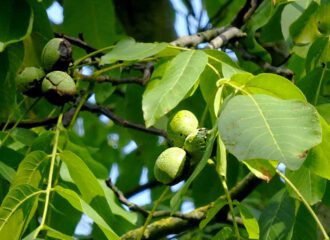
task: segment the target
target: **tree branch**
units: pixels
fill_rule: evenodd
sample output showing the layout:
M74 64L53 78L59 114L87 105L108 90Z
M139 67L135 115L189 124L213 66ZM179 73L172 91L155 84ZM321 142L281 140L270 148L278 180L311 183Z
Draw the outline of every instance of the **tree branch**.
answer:
M112 183L111 179L107 179L109 180L106 180L106 185L113 191L120 202L126 206L132 211L141 213L144 217L147 217L150 213L151 212L138 205L128 200L120 190ZM195 220L194 219L180 212L174 212L163 210L161 211L157 211L153 212L152 217L156 217L154 218L161 217L174 216L179 218L191 220Z
M153 128L146 128L144 125L130 122L118 116L112 112L109 108L102 106L92 104L88 103L85 103L82 109L83 110L88 111L94 113L103 114L113 121L117 124L124 127L133 129L148 133L159 136L164 136L162 137L167 138L167 134L164 130Z
M178 233L198 226L198 225L205 217L208 210L214 206L214 202L199 208L198 208L191 212L183 215L187 218L170 217L158 220L148 225L143 235L143 239L158 239L167 235L172 234ZM237 185L230 190L230 194L232 199L236 199L240 201L247 197L261 182L261 180L256 178L251 172L245 178L240 181ZM130 231L125 234L120 238L123 240L131 240L136 239L141 233L142 227ZM219 197L225 200L225 196Z
M97 49L93 47L81 39L80 38L76 38L60 33L54 33L55 37L63 38L67 40L72 44L83 49L88 53L96 51Z
M289 69L282 67L278 67L274 66L267 62L266 62L259 57L255 55L253 55L246 51L242 46L238 45L237 48L241 55L245 60L252 61L261 67L265 72L269 72L277 74L285 77L291 80L293 80L294 76L294 72Z

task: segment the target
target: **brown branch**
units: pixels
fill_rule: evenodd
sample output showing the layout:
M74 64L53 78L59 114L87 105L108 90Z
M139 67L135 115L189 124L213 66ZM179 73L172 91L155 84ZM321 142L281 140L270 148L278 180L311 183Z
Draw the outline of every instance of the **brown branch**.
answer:
M144 125L130 122L118 116L112 112L109 108L102 106L92 104L88 103L85 103L82 109L83 110L88 111L94 113L103 114L113 121L117 124L124 127L137 130L140 131L167 138L167 134L164 130L153 128L146 128Z
M234 26L239 27L243 26L247 21L253 14L259 5L261 4L262 0L248 0L243 7L239 12L236 17L232 22L231 24Z
M170 217L161 219L152 223L148 225L144 232L142 239L159 239L170 234L180 233L189 229L197 227L200 222L204 219L208 210L213 207L214 203L213 201L212 203L196 209L191 212L183 215L187 218ZM261 182L261 180L256 178L251 172L245 178L240 181L237 185L230 190L230 194L232 199L236 199L240 201L247 197ZM125 234L120 238L123 240L132 240L137 238L141 233L142 227L130 231ZM219 197L225 200L225 196Z
M288 78L288 79L293 81L294 77L294 73L291 70L284 67L280 67L274 66L255 55L253 55L246 51L242 46L238 45L237 44L237 48L241 55L245 60L252 61L258 65L266 72L274 73L282 76Z
M120 202L126 206L132 211L141 213L144 217L147 217L150 213L151 212L138 205L128 200L122 192L112 183L111 179L107 179L109 180L106 180L106 185L113 191ZM163 211L157 211L153 212L152 216L155 218L159 217L163 217L172 216L184 219L193 220L195 220L194 219L180 212L174 212L162 210Z
M76 38L60 33L54 33L55 37L58 37L63 38L69 41L70 43L83 49L88 53L96 51L97 49L93 47L81 39L80 38Z
M43 126L48 126L56 124L58 117L51 117L53 118L48 118L41 120L24 120L18 123L17 127L24 128L31 128ZM9 129L14 127L16 123L16 121L15 120L8 123L6 129ZM0 124L0 129L2 129L5 125L7 123L3 122L1 123Z
M125 191L125 195L128 199L129 198L135 195L136 194L141 192L147 189L150 189L161 185L161 183L155 180L152 180L144 184L138 186L126 192Z

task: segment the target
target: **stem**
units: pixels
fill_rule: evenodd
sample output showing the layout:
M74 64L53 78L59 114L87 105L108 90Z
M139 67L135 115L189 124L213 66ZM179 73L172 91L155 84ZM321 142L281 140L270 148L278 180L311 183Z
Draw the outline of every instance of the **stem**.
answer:
M325 240L329 240L329 235L328 237L327 233L319 219L311 207L306 200L295 186L286 176L277 169L276 168L276 173L282 178L285 180L285 181L292 189L298 196L301 200L316 222L321 231L323 235Z
M325 72L325 66L322 71L322 72L319 84L318 85L314 100L313 103L315 107L317 104L321 89L321 87L322 85Z
M54 171L55 162L57 154L58 142L59 144L60 127L62 123L62 120L63 114L61 113L58 118L58 120L55 132L54 143L51 156L50 168L49 173L46 191L46 195L44 209L41 222L34 235L34 238L36 238L45 225L48 209L51 191L52 189L52 183Z
M147 218L139 235L137 238L137 240L141 240L147 227L151 220L154 213L165 196L170 188L171 187L167 186L166 187L159 198L155 203Z
M118 67L121 67L126 65L128 63L122 62L124 63L120 63L112 65L106 68L104 68L98 71L94 72L94 76L97 76L105 72L109 71Z
M114 46L107 46L107 47L100 49L96 51L90 53L86 55L81 58L76 60L73 65L72 68L75 68L78 64L86 59L95 55L102 52L107 50L110 49L114 48Z
M72 129L80 111L87 99L89 95L89 91L90 87L89 85L88 89L82 97L82 99L80 100L78 105L70 122L68 129Z
M233 226L234 224L234 229L236 237L238 240L241 239L238 226L234 213L233 203L230 195L226 181L224 176L220 175L220 179L228 202L229 208L232 216Z

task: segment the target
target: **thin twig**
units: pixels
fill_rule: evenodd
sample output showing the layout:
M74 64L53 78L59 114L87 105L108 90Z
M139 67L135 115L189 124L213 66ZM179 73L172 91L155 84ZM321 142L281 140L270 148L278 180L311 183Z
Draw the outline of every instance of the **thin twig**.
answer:
M56 37L64 38L65 39L69 41L70 43L83 49L88 53L96 51L97 49L93 47L84 41L79 38L75 38L61 33L54 33Z
M109 108L102 106L92 104L88 103L85 103L82 109L82 110L89 111L89 112L103 114L113 121L117 124L124 127L133 129L148 133L159 136L164 136L162 137L167 138L167 133L163 130L155 128L146 128L144 125L130 122L125 119L122 118L113 113Z
M115 194L118 200L132 211L141 213L144 217L148 217L149 213L151 212L138 205L128 200L122 192L112 183L111 179L107 179L109 180L106 180L106 184ZM180 218L184 219L193 220L195 219L186 215L180 212L175 212L163 210L159 211L155 211L151 214L153 218L166 217L171 216Z
M244 37L247 35L239 29L235 27L227 27L226 30L210 41L206 48L215 49L217 49L228 43L230 40L238 38Z

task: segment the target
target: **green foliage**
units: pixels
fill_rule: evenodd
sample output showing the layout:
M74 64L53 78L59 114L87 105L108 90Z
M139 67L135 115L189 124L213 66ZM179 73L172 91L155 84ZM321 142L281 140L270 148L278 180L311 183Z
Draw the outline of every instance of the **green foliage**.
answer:
M203 26L202 11L197 12L192 0L182 1L186 7L190 31L203 31L198 34L180 38L170 43L161 41L170 33L165 32L158 42L139 42L133 39L150 33L141 32L136 36L127 36L133 26L139 29L164 9L160 0L158 9L151 9L141 25L134 14L149 6L145 1L133 6L124 1L88 0L56 1L64 8L64 22L57 25L50 22L45 9L54 1L3 0L0 11L0 235L3 240L29 239L159 239L175 233L177 239L328 239L329 228L320 211L328 204L330 172L330 65L329 16L330 0L274 1L247 1L202 1L203 11L210 17L207 25ZM57 46L64 39L72 48L62 72L51 72L60 52ZM172 117L187 110L195 115L193 121L184 121L179 130L172 128ZM76 235L82 213L92 219L91 231L85 235ZM46 63L42 51L55 32L56 39L51 63ZM126 197L135 195L145 189L150 190L151 204L145 199L139 206ZM22 75L15 81L23 69L37 69L48 74L46 78ZM173 144L178 147L171 158L156 159L172 149ZM194 210L186 214L184 207L187 202L192 203ZM174 184L183 179L183 184L171 188L162 184ZM280 162L286 167L284 175L277 169ZM117 16L129 16L130 19L120 20ZM174 9L169 7L168 15L172 16ZM38 93L29 94L31 86ZM92 75L84 75L87 68Z

